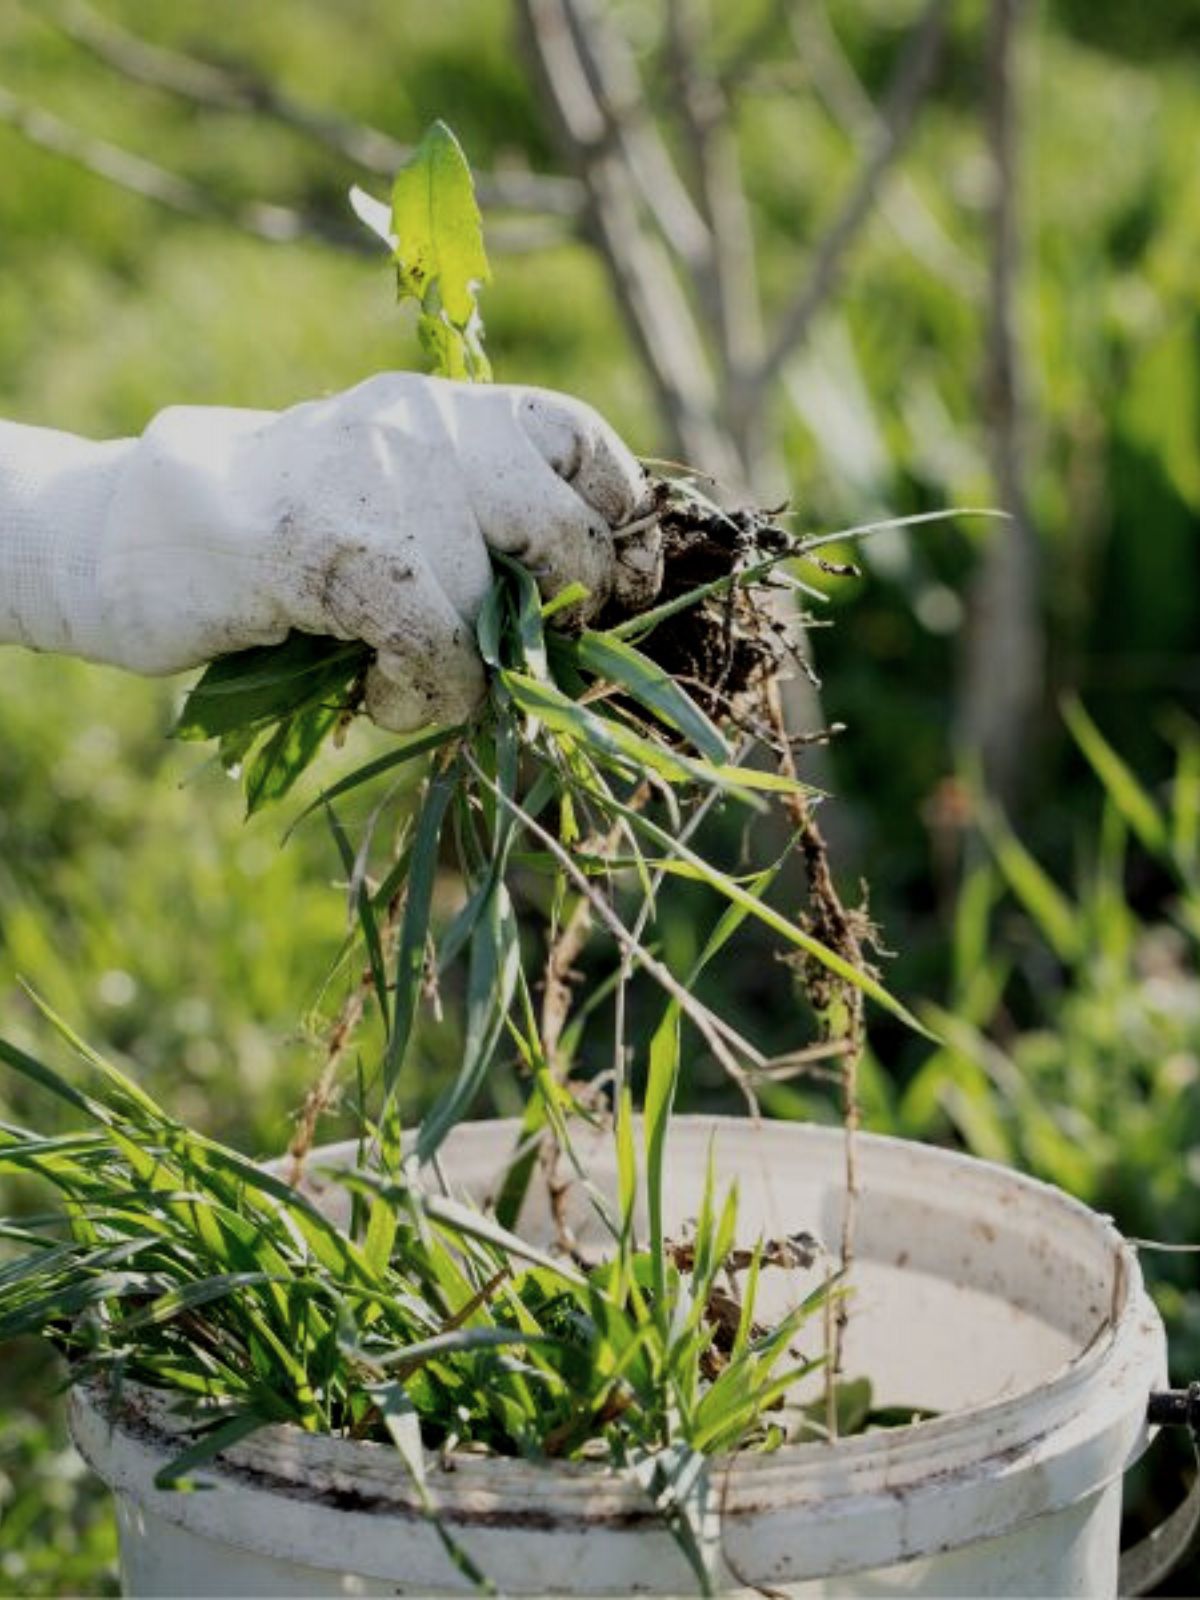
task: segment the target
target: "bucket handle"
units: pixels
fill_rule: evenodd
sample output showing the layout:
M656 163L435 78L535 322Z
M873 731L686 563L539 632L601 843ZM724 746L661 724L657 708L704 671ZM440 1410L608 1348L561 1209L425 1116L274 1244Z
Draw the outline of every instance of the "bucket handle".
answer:
M1123 1598L1149 1595L1184 1560L1195 1544L1200 1527L1200 1382L1193 1382L1185 1389L1151 1393L1146 1420L1153 1426L1186 1426L1189 1430L1197 1463L1197 1472L1190 1489L1182 1503L1139 1542L1121 1554L1119 1567L1118 1592Z

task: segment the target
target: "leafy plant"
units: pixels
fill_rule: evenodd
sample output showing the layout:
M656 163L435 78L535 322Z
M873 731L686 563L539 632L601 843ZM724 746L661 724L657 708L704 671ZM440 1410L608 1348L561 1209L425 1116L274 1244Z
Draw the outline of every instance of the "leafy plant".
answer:
M1200 936L1200 734L1184 719L1177 725L1175 775L1161 796L1142 786L1078 701L1064 707L1070 729L1103 789L1104 802L1099 831L1068 883L1041 864L995 807L981 806L981 829L988 851L973 868L957 912L957 981L946 1006L930 1016L944 1041L896 1100L898 1129L920 1137L950 1130L976 1153L1024 1166L1109 1213L1127 1234L1182 1243L1195 1239L1200 1223L1189 1167L1200 1121L1197 1064L1200 1060L1200 988L1195 977ZM1186 1258L1149 1257L1147 1270L1159 1281L1164 1307L1198 1328L1195 1265ZM1183 1348L1200 1350L1191 1331Z

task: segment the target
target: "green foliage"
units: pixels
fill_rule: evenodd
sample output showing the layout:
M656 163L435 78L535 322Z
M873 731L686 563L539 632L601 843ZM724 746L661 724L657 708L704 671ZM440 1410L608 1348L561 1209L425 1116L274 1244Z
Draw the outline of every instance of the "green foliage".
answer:
M478 622L480 652L491 669L487 700L469 726L420 736L336 783L338 801L424 753L433 756L414 806L403 796L386 881L368 884L366 859L390 797L385 791L356 847L333 807L334 791L318 798L347 876L355 924L339 959L367 965L384 1035L377 1066L359 1071L360 1139L379 1159L339 1179L357 1202L345 1235L293 1186L167 1114L131 1076L86 1045L47 1007L44 1015L99 1079L97 1091L75 1086L18 1045L0 1040L0 1061L92 1125L57 1136L0 1125L0 1174L51 1182L65 1203L65 1217L9 1219L0 1229L18 1253L0 1269L0 1341L41 1332L68 1354L73 1382L109 1372L194 1399L196 1436L159 1478L163 1486L187 1487L208 1458L269 1422L393 1440L433 1517L419 1452L453 1443L530 1456L596 1454L640 1480L708 1590L712 1501L703 1457L741 1447L775 1448L788 1434L777 1412L812 1364L792 1357L791 1342L827 1292L826 1281L764 1333L754 1321L758 1250L733 1334L714 1308L736 1241L737 1195L718 1200L711 1168L693 1240L676 1248L663 1235L664 1146L679 1069L682 1020L693 1025L739 1083L762 1053L694 995L691 982L741 925L754 920L919 1028L888 991L763 898L773 872L744 883L686 840L721 801L763 811L762 793L805 794L802 783L746 766L686 692L632 645L597 632L551 647L534 579L503 560ZM520 942L514 862L546 884L552 931L572 895L589 904L619 950L618 1010L637 970L665 994L668 1009L654 1041L646 1141L651 1247L639 1248L634 1230L641 1192L629 1085L618 1074L615 1129L618 1181L610 1257L587 1274L517 1237L502 1220L425 1189L420 1174L478 1099L505 1038L529 1072L538 1119L571 1152L569 1089L549 1071ZM181 718L186 733L242 739L280 717L263 754L313 712L341 715L324 701L330 664L299 638L248 663L222 664L193 695ZM398 1141L397 1096L424 1000L461 958L465 1023L456 1073L421 1121L407 1158ZM724 909L690 982L682 983L642 937L675 871L704 886ZM466 899L439 940L432 910L440 860L449 853ZM502 1191L506 1217L517 1215L531 1169L520 1151ZM641 892L632 925L615 906L627 879ZM403 898L393 956L386 922ZM622 838L624 859L590 842ZM802 542L780 548L776 563L807 552ZM591 871L608 877L606 896L591 888ZM467 1560L441 1528L450 1558Z
M987 826L990 855L975 866L958 907L956 982L947 1003L930 1018L946 1043L926 1061L884 1114L896 1131L918 1137L955 1137L976 1154L1018 1165L1078 1195L1133 1237L1187 1246L1200 1239L1196 1160L1200 1136L1200 868L1196 851L1200 733L1186 722L1177 729L1174 776L1160 795L1140 784L1079 704L1067 709L1072 729L1104 792L1100 834L1066 887L1044 870L997 816ZM1170 1328L1172 1361L1182 1382L1200 1362L1200 1282L1193 1257L1146 1251L1142 1263ZM1148 895L1147 851L1161 880Z
M1083 686L1088 708L1159 803L1195 790L1195 766L1168 774L1157 739L1163 705L1194 694L1200 575L1196 529L1198 351L1196 148L1200 120L1186 35L1195 5L1147 7L1062 0L1030 23L1024 297L1040 444L1030 463L1056 685ZM1071 860L1092 797L1049 717L1041 722L1046 758L1026 773L1026 805L1009 830L1057 887L1087 941L1065 969L994 862L953 895L935 815L940 783L953 769L950 708L966 581L994 529L963 527L869 549L852 625L814 636L830 716L851 726L821 778L842 797L875 912L899 952L893 979L900 992L934 993L953 971L946 1009L973 1020L1000 1054L975 1046L910 1102L911 1131L959 1140L973 1111L972 1148L1039 1160L1011 1079L1002 1095L990 1074L1019 1050L1024 1072L1049 1048L1065 1076L1047 1080L1055 1124L1071 1131L1068 1090L1095 1076L1080 1148L1089 1169L1127 1172L1088 1191L1133 1197L1132 1226L1193 1233L1189 1005L1156 875L1136 852L1120 893ZM232 785L196 769L196 747L163 745L171 691L102 670L10 655L0 682L0 985L5 1031L36 1050L41 1024L11 975L19 970L187 1118L250 1149L277 1152L312 1066L311 1034L358 976L347 961L323 987L326 954L346 931L324 880L344 873L318 828L278 852L271 811L244 830ZM420 357L370 264L305 242L282 249L154 207L0 129L7 181L0 188L0 369L5 415L104 436L133 433L167 402L284 406ZM785 452L791 494L813 525L990 496L980 444L980 10L956 12L951 63L882 213L859 240L840 293L789 376ZM190 8L105 0L105 13L169 47L221 47L296 93L412 140L435 114L449 117L480 166L553 167L552 142L512 44L508 8L473 0L447 7L369 4L351 19L341 8L213 0L200 33ZM126 85L53 34L36 6L0 15L7 85L49 110L198 178L234 202L280 196L340 223L350 172L342 161L259 119L200 114L153 90ZM797 73L792 42L757 5L718 16L717 56L761 36L764 65L745 78L734 105L768 294L785 297L859 166L855 139ZM488 348L505 377L579 391L643 448L663 450L652 395L593 250L571 241L523 255L489 290ZM25 1526L4 1506L25 1569L2 1577L15 1589L79 1594L101 1582L74 1552L98 1512L48 1419L5 1471L46 1513ZM740 1026L782 1039L795 1030L789 978L747 930L703 975L701 997ZM832 13L849 65L877 96L897 47L899 15L850 2ZM674 971L688 973L712 925L710 891L680 880L653 933ZM412 1118L451 1078L459 1044L451 976L443 1028L419 1028L405 1078ZM863 1079L869 1119L885 1128L926 1046L877 1026L878 1064ZM677 1093L689 1110L731 1106L730 1080L693 1037ZM1180 1378L1194 1376L1200 1327L1187 1261L1154 1263L1176 1297ZM7 1359L0 1430L16 1441L38 1382ZM596 1007L573 1036L585 1061L607 1057L606 1014ZM1136 1085L1159 1074L1177 1082L1177 1103L1151 1112ZM344 760L389 759L380 737L358 726ZM435 916L450 920L458 894L447 872L435 884ZM362 784L337 807L351 829L375 791ZM1121 106L1121 134L1096 162L1096 133ZM496 1073L480 1109L517 1110ZM731 808L723 829L732 873L743 812ZM1110 968L1098 920L1131 946ZM10 1082L7 1115L24 1121L28 1097ZM1116 1136L1133 1093L1138 1139ZM1178 805L1182 854L1196 809Z
M44 1415L25 1409L7 1419L0 1437L0 1581L9 1591L33 1598L67 1593L118 1595L116 1534L107 1490L87 1470L81 1459ZM28 1345L11 1345L6 1353L9 1377L26 1396L49 1387L55 1377L43 1353Z
M348 688L348 677L360 655L360 647L350 643L331 653L326 643L309 635L295 633L283 644L238 653L236 658L224 657L213 663L189 694L175 728L175 736L189 741L257 731L317 703L334 699Z
M757 810L760 792L804 792L803 785L731 760L724 739L682 687L666 680L640 652L598 633L548 649L542 606L532 579L515 563L503 562L478 624L481 653L492 668L487 700L469 727L432 732L340 779L321 799L353 882L356 857L331 804L419 753L433 749L433 762L389 877L406 885L392 970L385 967L378 915L390 892L358 893L359 938L387 1035L379 1076L385 1116L395 1096L433 967L442 978L463 959L465 1028L457 1075L422 1121L417 1150L428 1161L452 1126L475 1106L502 1037L515 1041L522 1062L541 1060L542 1042L522 998L525 982L515 898L519 880L530 907L563 907L572 895L590 899L623 956L622 987L637 968L667 993L676 1030L681 1013L698 1028L733 1072L760 1059L757 1049L695 998L643 942L640 931L657 911L661 884L677 874L706 887L727 910L711 948L718 948L746 920L758 922L920 1031L920 1024L873 976L852 967L798 922L765 902L771 873L747 885L688 842L679 818L727 799ZM438 941L431 911L438 864L450 851L462 886L462 907ZM640 911L631 924L589 886L593 871L609 878L610 893L634 877L643 895ZM621 835L621 856L592 854L581 842ZM692 753L672 741L676 727L692 730L703 747ZM544 1075L534 1078L546 1116L559 1116ZM555 662L569 665L571 692L555 683ZM652 1126L668 1102L660 1092Z
M400 299L413 298L420 304L419 334L433 372L451 378L489 381L491 372L483 346L476 290L489 279L490 271L483 244L482 226L469 167L456 137L444 123L436 122L425 134L410 159L400 170L393 185L391 220Z

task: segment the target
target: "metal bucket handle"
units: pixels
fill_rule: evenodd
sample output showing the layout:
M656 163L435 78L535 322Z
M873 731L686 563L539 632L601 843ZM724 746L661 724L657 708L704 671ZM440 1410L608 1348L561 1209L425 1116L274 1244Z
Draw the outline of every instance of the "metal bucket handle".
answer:
M1192 1551L1200 1531L1200 1381L1194 1381L1185 1389L1151 1393L1146 1420L1153 1426L1183 1426L1188 1428L1197 1464L1197 1473L1183 1502L1148 1534L1121 1555L1119 1569L1119 1594L1124 1597L1146 1596L1159 1586Z

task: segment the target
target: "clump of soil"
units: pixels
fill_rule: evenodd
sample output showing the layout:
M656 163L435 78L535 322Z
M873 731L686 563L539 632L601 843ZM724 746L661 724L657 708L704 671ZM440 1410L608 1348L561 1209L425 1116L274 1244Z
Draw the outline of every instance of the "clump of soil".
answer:
M766 589L736 582L659 622L638 647L686 687L707 712L717 715L759 688L781 665L789 649ZM763 560L786 553L794 541L772 518L777 514L750 508L725 511L693 493L686 484L659 479L654 485L663 544L663 584L652 606L656 608L715 581L734 578ZM630 614L610 607L599 622L602 628L625 620Z

